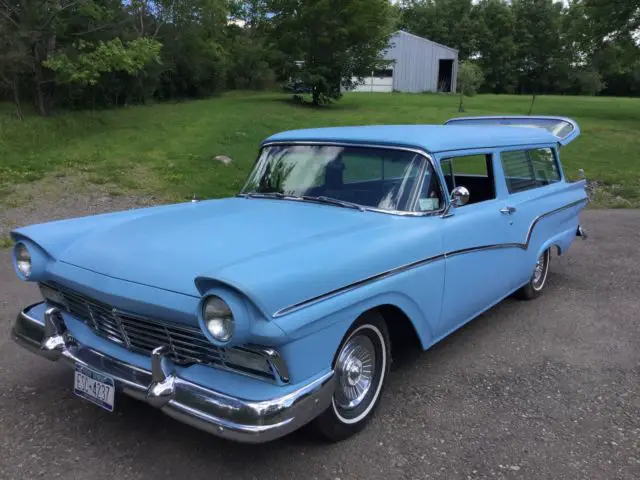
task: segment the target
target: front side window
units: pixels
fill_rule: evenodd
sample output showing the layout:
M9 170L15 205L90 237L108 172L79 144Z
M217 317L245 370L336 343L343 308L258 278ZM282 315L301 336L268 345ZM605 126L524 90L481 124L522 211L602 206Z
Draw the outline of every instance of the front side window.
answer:
M551 148L542 148L538 149L501 152L501 158L502 164L509 193L515 193L551 184L560 181L561 177L557 162Z
M464 186L469 190L470 195L468 204L478 203L483 201L495 199L495 187L492 158L492 154L475 154L444 158L441 163L444 177L449 191L458 186Z
M412 201L415 197L414 191L428 161L422 155L409 151L371 147L356 147L329 145L272 145L264 148L248 181L241 193L293 197L300 200L329 199L385 210L407 211L412 209Z

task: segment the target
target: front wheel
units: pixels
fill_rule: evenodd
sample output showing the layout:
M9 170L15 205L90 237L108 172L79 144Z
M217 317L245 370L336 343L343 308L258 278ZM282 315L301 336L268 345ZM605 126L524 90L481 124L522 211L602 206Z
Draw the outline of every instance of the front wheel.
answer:
M376 312L367 312L354 324L346 335L334 360L335 383L336 387L330 407L314 420L314 427L321 436L332 442L343 440L360 431L372 416L377 405L390 367L390 344L388 330L382 316Z
M516 292L516 297L521 299L528 300L538 297L542 292L545 286L548 274L551 254L551 249L546 249L537 260L531 279L528 283Z

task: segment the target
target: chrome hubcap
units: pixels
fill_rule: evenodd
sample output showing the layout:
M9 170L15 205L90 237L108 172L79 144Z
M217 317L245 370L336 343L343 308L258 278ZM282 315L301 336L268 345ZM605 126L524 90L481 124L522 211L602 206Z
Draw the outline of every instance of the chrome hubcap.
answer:
M363 335L356 335L349 340L340 353L336 366L336 371L338 376L339 384L335 394L335 401L338 406L343 409L352 409L360 405L370 390L373 382L375 366L375 350L373 344L369 338Z
M544 283L546 274L547 252L544 252L538 259L535 267L532 282L534 286L538 288Z

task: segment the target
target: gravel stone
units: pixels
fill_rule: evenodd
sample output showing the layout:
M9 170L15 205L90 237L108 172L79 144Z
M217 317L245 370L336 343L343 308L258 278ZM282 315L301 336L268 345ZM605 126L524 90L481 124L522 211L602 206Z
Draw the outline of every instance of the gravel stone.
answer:
M39 299L36 286L19 282L12 271L9 248L0 252L0 479L30 479L37 476L95 480L171 478L206 479L489 479L640 479L640 217L640 210L591 210L583 213L583 224L590 235L587 241L578 240L565 256L553 257L547 291L538 299L528 302L507 299L425 353L405 352L396 359L377 415L362 433L337 445L320 443L304 431L268 444L255 446L227 442L177 422L141 402L118 395L113 415L72 395L72 372L64 365L48 362L18 347L10 339L10 328L20 308ZM137 206L155 202L155 198L61 195L54 202L41 195L28 207L0 211L0 225L5 231L13 225Z

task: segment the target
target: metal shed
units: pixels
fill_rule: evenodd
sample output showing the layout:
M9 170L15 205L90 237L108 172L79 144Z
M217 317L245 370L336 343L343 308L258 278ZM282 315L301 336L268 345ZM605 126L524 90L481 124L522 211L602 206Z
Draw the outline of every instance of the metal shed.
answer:
M393 61L392 66L373 72L371 76L364 79L364 84L356 87L354 91L361 92L386 92L395 91L416 93L421 92L455 92L456 88L458 65L458 51L454 49L404 31L397 31L391 37L389 47L383 54L384 59Z

